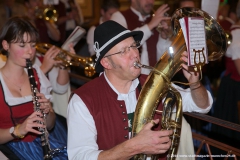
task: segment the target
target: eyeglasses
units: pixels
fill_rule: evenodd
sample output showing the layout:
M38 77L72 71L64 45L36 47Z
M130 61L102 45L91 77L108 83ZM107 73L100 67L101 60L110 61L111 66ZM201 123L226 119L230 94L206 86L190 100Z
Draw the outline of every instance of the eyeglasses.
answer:
M140 42L136 41L137 42L132 43L130 46L122 48L119 52L115 53L105 56L103 57L105 58L113 55L120 54L122 55L120 56L122 56L129 52L130 51L130 47L131 48L134 50L138 49L140 46Z

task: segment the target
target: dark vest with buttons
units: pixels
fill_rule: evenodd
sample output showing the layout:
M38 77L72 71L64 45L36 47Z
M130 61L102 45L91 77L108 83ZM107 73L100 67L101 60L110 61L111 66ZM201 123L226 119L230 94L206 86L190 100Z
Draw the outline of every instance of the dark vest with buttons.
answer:
M111 148L129 139L128 123L128 119L126 107L124 101L117 100L117 95L108 84L103 74L101 76L94 79L88 83L87 83L75 91L75 95L76 94L81 97L81 98L86 105L94 119L97 131L97 143L100 150L106 150ZM142 75L138 78L142 86L143 85L147 77L146 75ZM136 95L138 98L140 89L136 89ZM162 109L161 107L157 109Z
M148 54L149 60L149 62L150 66L154 66L157 62L157 60L156 53L157 55L156 48L157 50L156 46L158 41L159 33L154 29L153 28L151 37L146 41ZM129 9L122 12L121 12L125 18L127 23L128 28L129 30L133 30L146 24L150 22L152 18L152 16L148 17L144 22L140 21L139 22L139 17L130 9Z

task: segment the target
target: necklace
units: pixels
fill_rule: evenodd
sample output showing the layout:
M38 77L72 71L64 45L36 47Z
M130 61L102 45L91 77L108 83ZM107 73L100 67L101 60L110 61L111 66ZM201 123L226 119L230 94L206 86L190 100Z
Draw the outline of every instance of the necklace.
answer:
M20 87L14 83L1 71L2 75L11 83L17 87L20 92L22 91L21 87ZM25 85L25 80L21 85L22 87L24 83Z

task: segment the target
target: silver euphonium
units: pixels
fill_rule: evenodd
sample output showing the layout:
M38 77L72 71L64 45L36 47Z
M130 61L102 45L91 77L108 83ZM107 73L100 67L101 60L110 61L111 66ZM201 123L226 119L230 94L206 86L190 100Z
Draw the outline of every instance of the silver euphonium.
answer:
M208 61L214 61L218 59L223 56L226 51L227 45L226 35L222 28L214 18L207 13L202 10L195 8L180 8L175 11L171 18L172 30L174 34L172 42L169 48L171 47L171 53L168 49L157 62L154 67L143 65L138 62L135 63L135 67L150 68L151 72L148 77L141 91L139 96L138 101L135 112L132 131L132 136L136 136L141 130L146 123L151 121L156 113L162 111L157 111L156 109L159 104L164 99L162 115L161 121L161 125L163 130L173 130L173 134L171 138L172 144L168 152L168 159L175 159L177 153L179 142L181 130L182 118L182 99L180 94L171 84L171 79L181 68L182 61L180 60L182 52L187 50L183 34L180 26L179 19L185 17L200 17L204 18L205 24L206 39L208 55ZM134 160L146 160L147 155L142 154L138 154L133 157ZM176 116L174 120L171 119L172 111L174 106L176 106ZM151 155L151 159L154 160L158 159L158 155Z

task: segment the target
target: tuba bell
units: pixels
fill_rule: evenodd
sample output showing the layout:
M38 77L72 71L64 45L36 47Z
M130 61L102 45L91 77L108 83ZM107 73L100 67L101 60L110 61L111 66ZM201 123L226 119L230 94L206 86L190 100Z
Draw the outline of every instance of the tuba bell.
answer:
M220 58L225 54L227 47L227 40L225 32L215 19L207 13L202 10L195 8L181 8L176 10L173 14L171 18L171 24L173 29L173 33L172 42L170 46L171 50L167 50L157 62L154 67L143 65L138 62L135 63L135 67L149 68L152 69L140 93L135 111L132 129L132 136L136 136L140 132L144 125L152 120L157 113L162 112L159 116L161 121L161 125L163 130L173 130L173 134L171 138L172 144L168 152L168 160L175 159L177 154L181 130L182 118L182 99L180 94L171 84L171 79L181 68L182 61L180 60L182 52L187 50L182 30L180 25L179 20L184 17L200 17L204 18L205 24L206 39L208 55L208 61L214 61ZM147 155L142 154L138 154L133 157L134 160L146 160ZM176 106L176 115L175 119L171 119L171 117L174 105ZM163 111L158 111L157 108L160 102L161 104L164 98L165 99L163 103ZM160 155L150 155L152 160L157 160Z
M62 61L62 65L66 66L64 67L73 66L82 66L84 68L84 72L87 77L92 77L96 72L95 73L94 62L94 58L92 57L82 57L78 55L73 54L67 51L60 48L60 52L55 58L55 60L59 60ZM52 44L44 43L37 43L36 46L37 53L38 52L44 55L47 51L49 49L53 46ZM71 60L67 60L67 56L71 57Z

